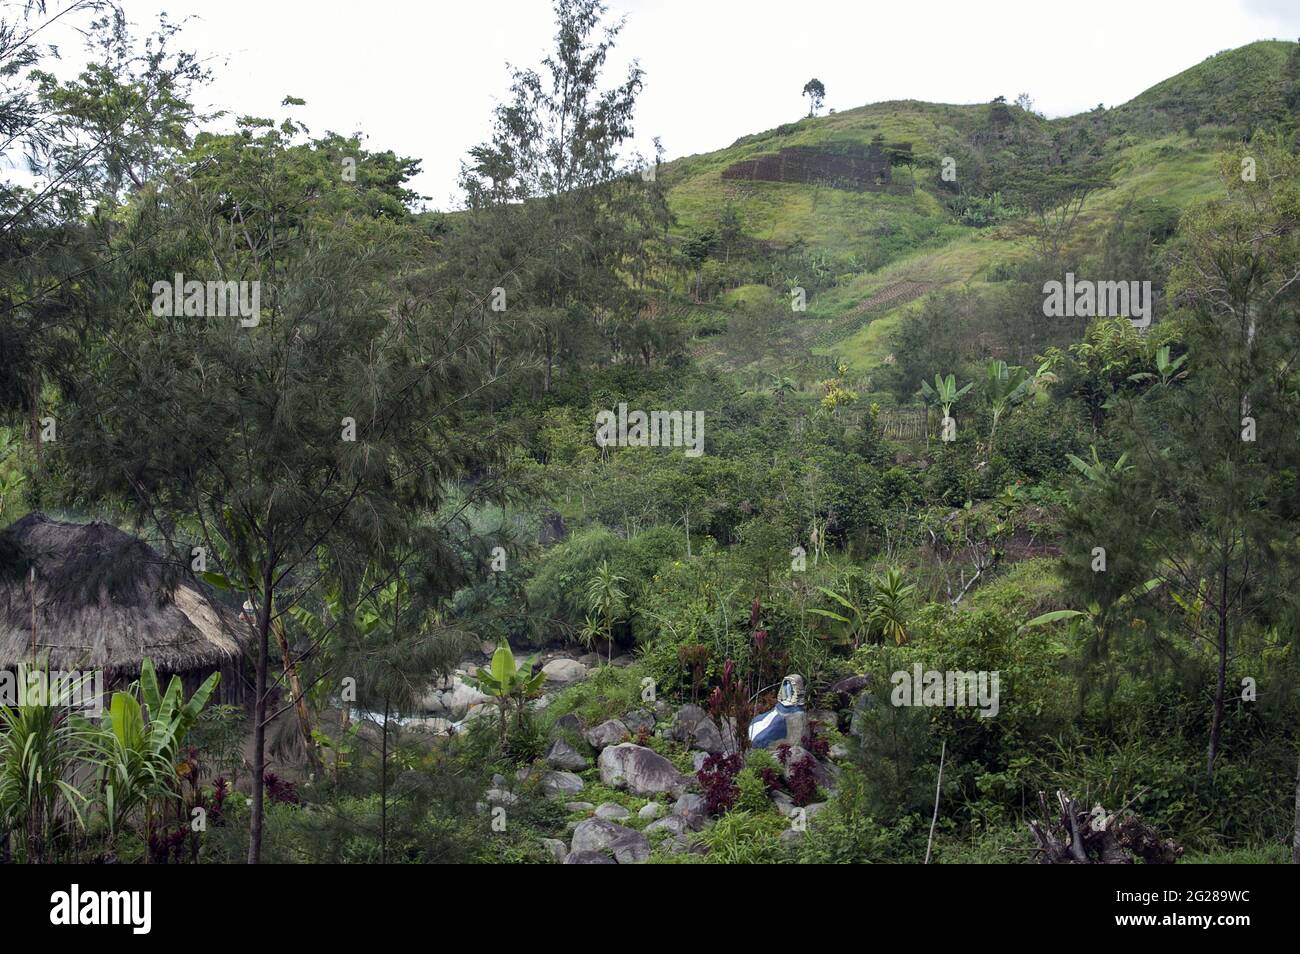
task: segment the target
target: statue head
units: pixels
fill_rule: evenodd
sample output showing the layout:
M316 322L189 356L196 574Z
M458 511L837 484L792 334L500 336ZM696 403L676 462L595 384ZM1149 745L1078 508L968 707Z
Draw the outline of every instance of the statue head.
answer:
M802 676L797 674L789 674L782 681L778 696L778 702L787 706L800 706L804 704L804 681Z

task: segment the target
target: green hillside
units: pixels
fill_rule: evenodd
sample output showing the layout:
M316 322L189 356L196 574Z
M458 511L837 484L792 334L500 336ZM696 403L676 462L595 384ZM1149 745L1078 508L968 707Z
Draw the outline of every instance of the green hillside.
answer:
M1030 224L1000 174L1066 148L1081 151L1084 164L1106 164L1112 172L1110 184L1088 196L1068 241L1076 257L1096 249L1122 208L1138 200L1178 212L1214 194L1217 187L1216 156L1254 123L1279 120L1296 85L1298 61L1289 42L1261 41L1210 58L1113 109L1048 120L1011 104L950 105L897 100L801 120L741 139L726 148L673 161L661 169L678 239L684 243L719 235L730 215L744 236L733 248L717 248L700 264L692 298L715 315L699 325L712 336L696 341L692 353L738 368L752 362L729 350L718 319L781 306L791 285L808 289L807 312L786 312L768 364L790 365L834 354L863 376L878 368L891 354L891 337L903 315L946 289L987 286L991 273L1023 261L1031 252ZM794 146L833 150L869 144L873 138L912 144L913 163L895 170L896 193L859 192L808 183L724 180L723 171L734 164ZM944 156L957 159L956 186L940 180ZM997 195L1002 207L992 224L982 224L977 216Z

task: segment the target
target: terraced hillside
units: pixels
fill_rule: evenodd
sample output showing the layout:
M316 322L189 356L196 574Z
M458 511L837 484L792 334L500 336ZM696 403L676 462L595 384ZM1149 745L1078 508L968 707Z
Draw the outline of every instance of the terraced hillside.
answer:
M688 265L690 293L712 337L694 342L691 353L738 370L753 365L768 372L833 355L862 378L890 360L892 338L904 316L937 295L964 287L979 293L1036 252L1035 216L1015 197L1013 181L1023 170L1044 162L1106 168L1110 182L1087 195L1061 252L1076 261L1098 253L1119 216L1139 202L1175 215L1216 192L1218 157L1247 139L1254 124L1294 113L1300 87L1300 60L1294 43L1263 41L1217 55L1149 89L1123 106L1052 120L1009 104L952 105L905 101L885 102L792 123L739 140L727 148L674 161L662 169L679 240L711 249ZM824 183L746 181L723 177L728 168L788 149L821 150L828 154L895 142L911 144L911 155L894 166L891 185L885 191L856 191ZM771 348L756 360L752 348L732 348L736 335L717 334L723 320L742 324L744 337L766 332ZM805 289L806 311L790 307L793 289ZM943 178L945 156L953 159L951 182Z

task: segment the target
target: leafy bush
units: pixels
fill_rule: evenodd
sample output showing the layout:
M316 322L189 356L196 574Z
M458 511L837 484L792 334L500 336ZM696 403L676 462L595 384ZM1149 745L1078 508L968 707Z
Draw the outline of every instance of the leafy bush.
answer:
M784 860L784 851L779 840L781 834L786 828L786 821L774 813L753 814L747 811L735 810L725 814L698 836L708 850L706 862L720 864L773 864Z

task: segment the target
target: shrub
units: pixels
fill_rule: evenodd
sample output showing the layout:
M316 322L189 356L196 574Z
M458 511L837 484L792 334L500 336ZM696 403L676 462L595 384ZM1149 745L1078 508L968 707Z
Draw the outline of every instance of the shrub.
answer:
M772 813L755 814L737 810L725 814L699 836L709 850L706 859L709 863L730 864L773 864L784 860L784 851L779 840L781 834L786 828L786 823L779 815Z
M740 790L735 780L744 763L740 755L723 755L715 753L707 757L696 776L702 787L707 813L712 816L720 815L730 809L740 795Z
M771 813L775 808L769 796L769 788L765 779L755 767L747 766L737 774L735 781L738 794L733 810L744 811L753 814Z

